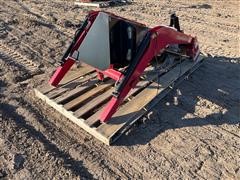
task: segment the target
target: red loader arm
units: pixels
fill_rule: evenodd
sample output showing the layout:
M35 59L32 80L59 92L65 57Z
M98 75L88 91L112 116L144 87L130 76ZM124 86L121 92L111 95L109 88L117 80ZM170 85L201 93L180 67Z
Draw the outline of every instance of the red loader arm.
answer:
M179 32L170 27L160 26L154 28L149 31L142 43L142 48L136 56L135 63L135 67L131 67L132 71L127 74L121 83L119 87L110 101L105 108L100 117L100 121L104 122L108 121L116 111L117 109L131 89L135 87L139 80L140 75L141 75L148 64L156 55L164 51L164 50L168 45L179 44L183 45L183 44L188 46L187 51L188 55L194 59L198 56L199 52L198 46L196 38L194 38L181 32Z

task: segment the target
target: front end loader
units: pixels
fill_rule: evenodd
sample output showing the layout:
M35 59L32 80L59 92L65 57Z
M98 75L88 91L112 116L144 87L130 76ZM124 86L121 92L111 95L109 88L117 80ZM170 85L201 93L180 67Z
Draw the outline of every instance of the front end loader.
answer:
M82 25L77 31L71 44L65 53L61 61L61 66L59 66L51 78L49 82L52 86L57 86L61 80L75 62L79 61L93 67L97 73L97 76L100 81L104 81L105 78L112 78L115 82L115 88L111 98L98 118L102 122L107 122L113 115L124 100L128 93L135 87L144 71L155 57L164 56L166 57L166 54L172 54L181 57L186 57L191 61L195 61L199 54L199 46L196 37L184 33L180 28L178 17L174 14L171 15L170 24L169 26L165 26L161 25L151 28L148 27L143 24L120 17L108 12L100 11L93 11L88 14Z

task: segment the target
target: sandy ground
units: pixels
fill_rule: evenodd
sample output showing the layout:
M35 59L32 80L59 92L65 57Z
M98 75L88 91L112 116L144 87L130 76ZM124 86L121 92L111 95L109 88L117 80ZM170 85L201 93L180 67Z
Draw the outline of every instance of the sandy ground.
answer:
M47 79L56 66L73 35L76 28L90 9L85 7L81 8L74 6L72 2L59 0L53 1L34 0L30 1L8 1L0 0L0 178L13 179L76 179L80 178L85 179L240 179L240 105L240 79L239 26L239 1L211 1L141 0L136 0L133 5L110 8L106 10L150 25L169 24L169 14L175 11L180 16L181 24L186 33L196 34L201 44L201 49L210 55L199 69L186 81L174 90L148 114L148 118L144 118L118 141L114 146L110 147L104 145L66 119L34 96L33 89Z

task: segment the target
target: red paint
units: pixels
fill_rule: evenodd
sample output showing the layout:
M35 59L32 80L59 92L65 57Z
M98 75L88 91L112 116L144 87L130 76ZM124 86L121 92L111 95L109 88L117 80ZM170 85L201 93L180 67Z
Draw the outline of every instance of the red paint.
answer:
M75 62L75 60L71 58L68 58L63 65L57 68L57 69L49 81L49 83L53 86L57 86L63 78L65 75L70 69Z

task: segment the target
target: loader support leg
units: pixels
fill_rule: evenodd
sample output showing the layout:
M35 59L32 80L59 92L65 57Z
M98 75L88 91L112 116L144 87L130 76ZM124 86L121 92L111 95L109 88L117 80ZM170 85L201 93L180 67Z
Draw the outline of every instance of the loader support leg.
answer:
M49 81L49 83L53 86L57 86L63 78L64 76L70 69L75 62L76 61L72 58L68 57L62 66L58 67L57 69Z
M108 103L101 115L100 120L103 122L105 122L110 119L117 110L117 109L119 106L121 102L116 97L112 97L112 98Z

